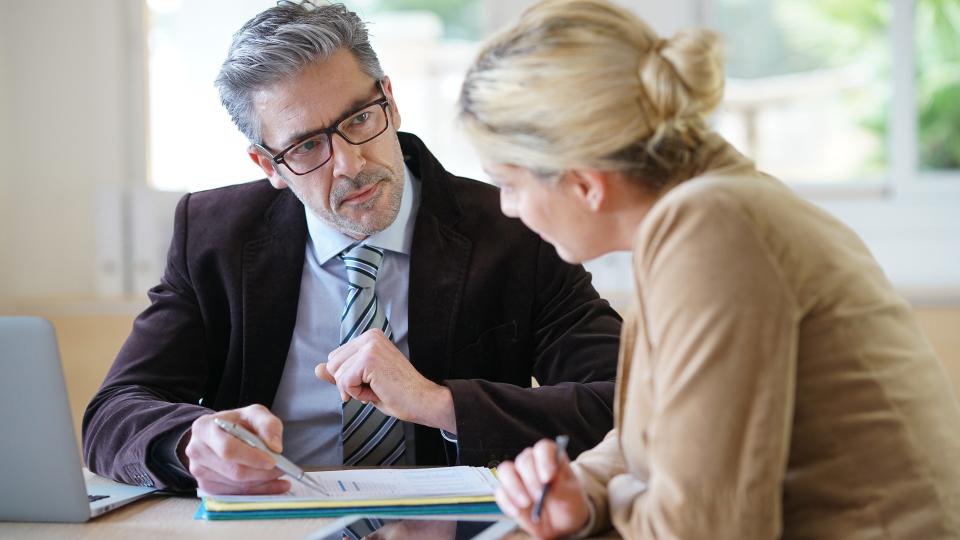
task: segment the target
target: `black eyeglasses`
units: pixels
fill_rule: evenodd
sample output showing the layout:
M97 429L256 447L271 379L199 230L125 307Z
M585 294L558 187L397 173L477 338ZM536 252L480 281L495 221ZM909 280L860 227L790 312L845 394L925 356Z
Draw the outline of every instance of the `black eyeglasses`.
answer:
M335 133L352 145L360 145L370 141L386 131L389 124L387 109L389 102L379 80L377 84L382 97L344 115L329 127L314 131L275 155L262 143L255 145L268 154L276 165L284 164L292 172L297 175L305 175L325 165L333 156L332 138Z

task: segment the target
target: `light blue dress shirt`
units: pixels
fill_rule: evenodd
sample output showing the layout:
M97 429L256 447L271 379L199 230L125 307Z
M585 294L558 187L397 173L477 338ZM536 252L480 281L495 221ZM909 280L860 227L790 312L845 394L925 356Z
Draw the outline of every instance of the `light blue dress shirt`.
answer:
M326 361L329 353L339 346L339 322L349 285L344 264L337 256L355 240L331 228L305 208L308 234L295 329L272 409L284 424L284 455L303 466L342 465L342 404L336 387L317 378L313 372L317 364ZM410 256L414 226L420 198L420 183L405 166L404 186L399 213L394 222L386 229L368 238L369 244L386 250L376 284L376 292L379 302L384 306L393 332L394 342L400 351L409 358L408 331L408 295ZM413 464L412 430L407 427L407 463Z

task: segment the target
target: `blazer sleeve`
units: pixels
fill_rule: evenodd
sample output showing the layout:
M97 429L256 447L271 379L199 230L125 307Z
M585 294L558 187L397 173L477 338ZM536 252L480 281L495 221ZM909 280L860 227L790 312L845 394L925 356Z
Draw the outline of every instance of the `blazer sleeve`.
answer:
M612 477L627 473L627 468L620 448L619 431L613 428L607 435L600 444L580 455L571 465L593 508L592 512L593 518L589 530L581 531L582 535L590 535L610 528L609 510L607 506L607 484ZM638 485L646 486L644 481L637 479Z
M645 325L648 365L632 365L621 410L621 445L628 471L613 467L607 474L605 496L610 519L624 538L778 538L782 531L781 506L792 424L799 321L799 309L788 282L761 229L733 196L720 192L670 207L649 218L638 240L635 257ZM644 406L634 406L643 395Z
M185 432L196 418L212 411L198 404L209 368L204 352L203 323L186 264L186 252L190 195L185 195L176 209L174 232L165 271L160 283L149 291L150 305L135 321L132 330L100 388L88 405L84 415L82 430L85 463L93 472L122 482L171 489L190 489L196 486L193 479L150 459L155 442L172 439L171 434Z
M477 379L445 381L453 396L458 433L459 463L483 465L514 458L519 452L542 438L566 434L570 437L569 452L572 457L597 444L613 426L612 406L621 320L607 302L600 298L591 284L590 274L578 265L570 265L562 261L551 246L538 240L536 280L532 320L533 361L532 372L540 387L526 388L510 384Z

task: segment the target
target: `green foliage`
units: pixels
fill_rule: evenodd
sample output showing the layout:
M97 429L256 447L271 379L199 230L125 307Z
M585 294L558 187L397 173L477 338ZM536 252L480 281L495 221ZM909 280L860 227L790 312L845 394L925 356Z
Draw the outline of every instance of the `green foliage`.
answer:
M956 0L917 0L915 32L919 150L920 167L929 170L960 168L960 2ZM790 47L805 51L822 67L841 65L852 60L867 62L881 79L889 81L891 57L889 31L891 0L798 0L791 2L780 1L779 23L785 30ZM876 103L876 110L865 112L862 125L885 139L887 132L887 108L881 103Z
M917 105L918 110L919 162L922 169L931 170L960 168L960 3L956 0L917 0L915 33ZM882 57L890 58L887 16L890 0L806 0L806 4L823 17L824 28L828 28L832 35L847 38L831 40L833 58L855 55L868 55L882 52ZM863 124L885 138L888 123L877 119L886 115L886 111L882 109L867 115ZM889 66L877 65L878 74L888 76Z
M919 0L917 16L917 85L920 162L922 168L929 170L960 169L960 3L955 0Z

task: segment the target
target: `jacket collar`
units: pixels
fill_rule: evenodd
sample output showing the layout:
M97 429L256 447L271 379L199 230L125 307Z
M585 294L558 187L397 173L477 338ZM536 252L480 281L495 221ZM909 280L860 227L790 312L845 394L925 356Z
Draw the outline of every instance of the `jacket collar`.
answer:
M424 376L441 382L448 374L447 359L452 356L453 333L472 250L472 241L455 229L464 212L451 187L448 174L420 139L411 134L398 132L406 166L421 183L420 208L416 213L412 244L409 283L408 320L411 361ZM239 405L259 403L271 407L281 377L296 321L306 244L308 235L304 207L290 190L279 191L266 214L260 232L244 244L242 256L243 363Z

